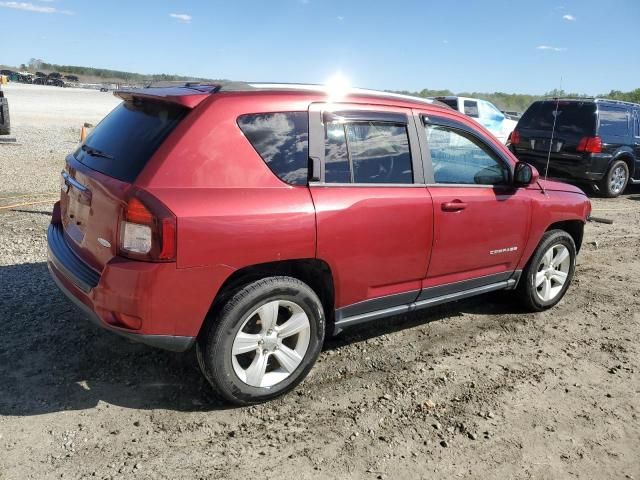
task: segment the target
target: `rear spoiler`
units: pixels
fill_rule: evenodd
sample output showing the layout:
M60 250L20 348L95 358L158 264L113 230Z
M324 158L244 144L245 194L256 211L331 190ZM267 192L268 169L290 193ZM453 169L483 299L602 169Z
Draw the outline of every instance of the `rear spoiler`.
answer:
M114 96L126 101L137 99L165 102L182 106L190 109L194 108L210 95L221 88L217 85L211 85L210 88L196 88L188 86L157 88L153 87L136 89L122 89L114 91Z

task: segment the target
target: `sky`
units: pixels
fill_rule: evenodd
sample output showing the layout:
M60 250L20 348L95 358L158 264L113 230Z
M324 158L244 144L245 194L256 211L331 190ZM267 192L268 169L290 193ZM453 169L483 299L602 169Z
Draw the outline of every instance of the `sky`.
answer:
M640 87L640 0L474 0L397 0L393 2L374 0L282 0L253 1L181 0L50 0L0 1L0 64L18 65L36 57L51 63L97 67L145 73L169 73L208 78L251 81L321 83L339 73L355 87L417 91L424 88L482 92L496 91L541 94L556 88L594 95L615 89L626 91Z

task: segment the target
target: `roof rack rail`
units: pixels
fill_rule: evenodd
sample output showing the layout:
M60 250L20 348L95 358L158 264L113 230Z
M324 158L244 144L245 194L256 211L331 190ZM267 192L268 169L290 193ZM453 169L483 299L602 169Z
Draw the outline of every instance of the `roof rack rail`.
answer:
M586 96L584 97L548 97L547 100L572 101L583 101L604 102L617 104L634 106L638 106L640 104L631 102L613 99L598 97Z
M253 91L257 90L270 91L301 91L327 93L327 86L320 84L303 84L289 83L267 82L221 82L219 91ZM431 99L396 93L377 90L349 87L345 93L352 95L363 95L406 100L433 105L442 103Z

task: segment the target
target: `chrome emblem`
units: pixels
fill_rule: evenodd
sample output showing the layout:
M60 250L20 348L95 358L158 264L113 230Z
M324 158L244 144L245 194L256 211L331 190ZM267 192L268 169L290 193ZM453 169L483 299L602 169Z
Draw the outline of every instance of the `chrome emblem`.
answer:
M111 247L111 243L108 241L104 239L99 237L97 240L99 244L106 248L110 248Z
M519 247L515 246L504 248L493 250L492 250L488 253L491 255L495 255L507 253L517 251Z

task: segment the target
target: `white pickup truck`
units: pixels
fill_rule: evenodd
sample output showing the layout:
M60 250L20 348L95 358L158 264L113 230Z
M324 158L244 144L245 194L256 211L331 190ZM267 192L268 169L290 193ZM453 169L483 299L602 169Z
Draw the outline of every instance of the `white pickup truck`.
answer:
M506 144L510 134L515 128L517 121L510 119L491 103L480 99L456 96L431 97L432 98L446 104L472 118L490 131L497 139Z

